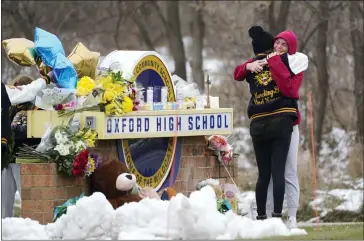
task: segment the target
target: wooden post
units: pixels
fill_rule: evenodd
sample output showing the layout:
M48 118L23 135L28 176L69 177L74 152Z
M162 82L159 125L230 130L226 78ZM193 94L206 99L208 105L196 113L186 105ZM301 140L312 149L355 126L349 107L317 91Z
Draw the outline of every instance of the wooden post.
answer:
M207 89L207 103L205 107L207 109L211 108L210 105L210 86L211 82L209 78L209 75L207 75L207 81L206 79Z

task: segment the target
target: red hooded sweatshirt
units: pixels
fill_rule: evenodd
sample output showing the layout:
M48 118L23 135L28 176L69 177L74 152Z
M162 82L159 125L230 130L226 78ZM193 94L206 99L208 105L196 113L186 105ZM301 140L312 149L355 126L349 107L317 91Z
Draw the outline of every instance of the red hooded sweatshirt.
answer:
M290 98L299 98L299 89L301 85L303 79L304 73L302 72L296 74L293 77L279 55L277 55L268 59L268 63L272 76L280 90L283 95ZM291 31L285 31L278 34L275 38L275 40L279 38L286 40L288 47L288 54L291 55L295 54L297 50L297 39L295 34ZM243 81L246 77L249 71L245 69L247 64L253 62L253 59L251 59L236 67L234 73L234 79L238 81ZM300 113L297 108L297 119L294 124L295 125L299 124L301 119Z

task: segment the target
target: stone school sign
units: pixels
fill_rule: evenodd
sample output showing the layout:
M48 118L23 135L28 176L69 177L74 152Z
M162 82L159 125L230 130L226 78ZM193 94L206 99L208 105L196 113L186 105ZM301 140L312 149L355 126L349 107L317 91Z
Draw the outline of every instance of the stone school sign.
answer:
M119 117L107 117L106 119L105 134L111 138L114 135L121 135L125 134L129 136L134 135L137 137L141 134L144 136L149 134L155 137L160 136L185 136L194 135L196 131L201 132L227 133L231 133L232 113L228 112L224 113L199 113L195 114L191 113L183 113L170 112L152 116L148 115Z

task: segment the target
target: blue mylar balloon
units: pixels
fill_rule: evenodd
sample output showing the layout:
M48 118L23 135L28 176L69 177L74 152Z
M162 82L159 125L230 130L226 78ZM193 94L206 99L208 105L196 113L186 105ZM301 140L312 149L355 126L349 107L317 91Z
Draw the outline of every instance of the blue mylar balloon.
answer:
M75 89L77 85L78 77L77 73L72 62L61 53L58 53L56 57L53 69L54 78L55 78L57 86L60 88L62 88Z
M65 55L65 53L61 42L58 38L58 37L53 34L46 31L37 27L35 29L35 39L34 41L36 54L39 55L44 63L45 64L50 67L53 68L55 59L56 59L58 53Z

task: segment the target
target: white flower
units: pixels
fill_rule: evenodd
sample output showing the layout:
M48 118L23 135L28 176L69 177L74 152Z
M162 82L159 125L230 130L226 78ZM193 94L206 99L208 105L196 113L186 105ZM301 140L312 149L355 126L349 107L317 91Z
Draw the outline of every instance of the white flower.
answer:
M86 149L86 146L84 142L80 140L81 141L79 141L75 144L76 150L76 152L78 152L84 149Z
M54 136L58 144L59 142L60 144L60 141L63 137L61 133L59 132L61 131L56 131Z
M63 144L67 142L68 140L65 134L61 133L62 132L58 130L58 132L57 130L54 136L56 140L57 144Z
M60 144L58 145L53 149L57 151L58 151L61 156L65 156L69 154L70 152L70 150L71 146L69 145Z

